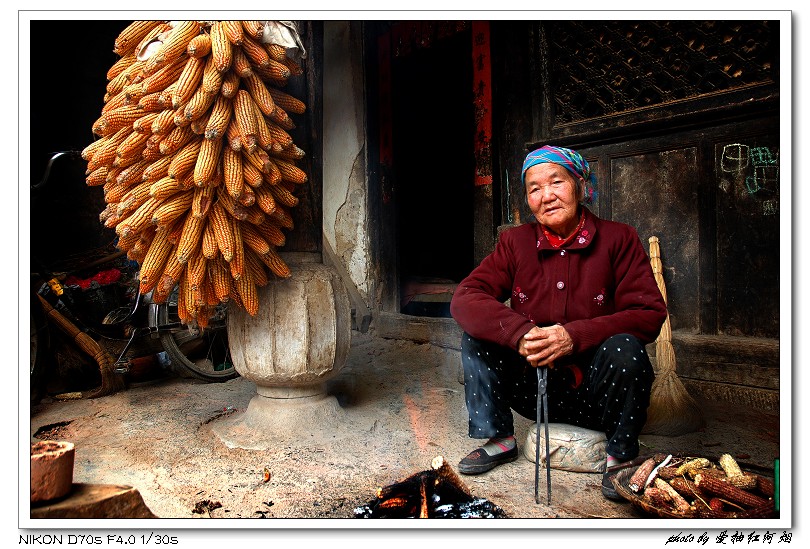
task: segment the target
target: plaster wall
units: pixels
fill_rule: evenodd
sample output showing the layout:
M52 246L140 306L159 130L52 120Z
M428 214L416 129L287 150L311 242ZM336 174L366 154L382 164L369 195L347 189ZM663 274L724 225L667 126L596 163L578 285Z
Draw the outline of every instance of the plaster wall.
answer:
M354 284L366 301L370 291L369 284L370 260L368 226L368 202L366 160L365 110L362 63L362 36L359 21L329 21L324 23L323 126L323 220L324 244L331 248Z

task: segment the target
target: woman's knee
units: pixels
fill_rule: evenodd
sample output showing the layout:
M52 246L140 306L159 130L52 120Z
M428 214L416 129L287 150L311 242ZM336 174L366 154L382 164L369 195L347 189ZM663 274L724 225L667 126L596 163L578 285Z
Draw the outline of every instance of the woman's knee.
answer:
M635 336L628 334L617 334L607 339L600 348L604 361L616 367L620 367L627 373L642 374L640 375L649 376L653 375L653 371L652 366L644 345Z

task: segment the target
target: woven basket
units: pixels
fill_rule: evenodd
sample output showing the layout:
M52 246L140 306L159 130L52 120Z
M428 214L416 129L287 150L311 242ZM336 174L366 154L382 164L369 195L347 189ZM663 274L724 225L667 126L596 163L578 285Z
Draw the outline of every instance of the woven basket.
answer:
M685 512L687 513L676 512L671 509L664 509L653 506L646 500L638 494L631 491L629 487L629 483L633 474L639 467L632 467L621 471L612 477L611 480L616 490L622 497L630 502L635 507L647 514L663 518L712 518L705 516L698 516L697 511ZM772 516L767 518L772 518L779 515L774 509ZM741 513L737 518L750 518Z

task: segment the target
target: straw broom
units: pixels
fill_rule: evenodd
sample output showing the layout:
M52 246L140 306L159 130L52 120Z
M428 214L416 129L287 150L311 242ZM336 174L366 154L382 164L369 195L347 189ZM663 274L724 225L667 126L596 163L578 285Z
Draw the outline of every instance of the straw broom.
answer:
M651 398L648 410L648 418L642 433L669 436L676 436L695 431L703 427L705 423L697 403L686 390L676 373L676 359L671 340L671 327L668 313L656 342L656 376L651 389ZM649 237L651 266L658 286L666 304L667 295L665 286L658 237Z

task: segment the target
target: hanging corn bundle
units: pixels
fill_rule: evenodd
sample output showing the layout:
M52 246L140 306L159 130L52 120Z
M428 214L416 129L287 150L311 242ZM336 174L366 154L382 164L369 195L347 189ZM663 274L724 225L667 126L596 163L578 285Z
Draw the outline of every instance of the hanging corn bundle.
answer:
M102 113L91 129L99 138L83 150L82 155L87 162L87 185L103 187L106 207L100 215L101 223L117 232L117 246L140 265L140 291L151 292L154 303L164 303L176 286L180 321L205 327L218 304L233 301L253 316L258 310L257 287L267 284L268 276L287 277L291 272L276 250L285 244L284 231L293 227L290 211L298 202L293 190L308 178L294 163L305 155L287 132L296 128L289 114L304 114L305 104L282 90L292 76L302 75L302 69L282 45L263 42L264 21L135 21L116 38L113 51L121 57L107 72L108 83Z

